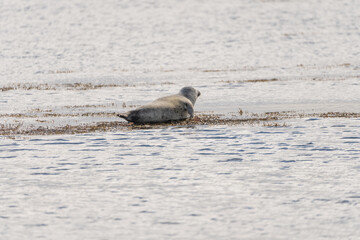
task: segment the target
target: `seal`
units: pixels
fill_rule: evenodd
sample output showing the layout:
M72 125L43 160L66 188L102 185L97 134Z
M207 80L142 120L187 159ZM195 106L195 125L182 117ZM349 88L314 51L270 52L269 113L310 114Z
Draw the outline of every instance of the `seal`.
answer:
M194 114L194 105L197 99L201 95L200 91L199 91L192 87L183 87L178 94L163 97L156 100L148 104L142 106L134 110L124 113L117 115L122 118L123 118L129 122L140 124L151 123L162 123L172 121L177 121L184 120L189 118L193 118Z

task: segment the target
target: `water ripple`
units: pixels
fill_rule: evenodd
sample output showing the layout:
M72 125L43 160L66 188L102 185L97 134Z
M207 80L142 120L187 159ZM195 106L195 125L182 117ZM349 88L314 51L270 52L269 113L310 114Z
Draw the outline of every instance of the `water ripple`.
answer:
M231 159L221 160L216 161L218 162L241 162L244 160L241 158L229 158Z

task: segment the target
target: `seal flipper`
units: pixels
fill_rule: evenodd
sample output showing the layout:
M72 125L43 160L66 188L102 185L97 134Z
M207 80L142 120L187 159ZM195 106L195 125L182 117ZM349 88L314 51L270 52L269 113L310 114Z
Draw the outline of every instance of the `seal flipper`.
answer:
M192 118L194 117L194 109L192 105L187 103L186 103L184 107L185 107L185 109L189 114L191 119Z
M129 112L118 114L117 116L122 118L129 122L138 123L140 122L139 111L134 110Z
M127 112L128 113L123 113L117 114L117 116L126 120L129 121L129 113Z

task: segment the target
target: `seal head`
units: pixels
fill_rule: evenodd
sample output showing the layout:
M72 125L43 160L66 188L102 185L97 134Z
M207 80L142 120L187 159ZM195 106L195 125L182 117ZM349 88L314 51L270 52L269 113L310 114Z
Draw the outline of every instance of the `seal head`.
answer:
M187 98L191 101L194 106L197 99L201 94L200 91L199 91L192 87L184 87L180 90L179 94Z

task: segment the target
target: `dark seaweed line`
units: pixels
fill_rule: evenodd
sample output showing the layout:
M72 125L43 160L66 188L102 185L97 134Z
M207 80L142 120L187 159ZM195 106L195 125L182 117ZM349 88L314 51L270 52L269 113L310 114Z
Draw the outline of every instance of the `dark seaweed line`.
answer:
M198 114L195 118L182 121L177 121L159 124L135 124L119 121L109 121L97 122L89 124L69 125L56 127L46 126L48 127L26 128L20 124L0 124L0 135L5 136L28 135L51 135L74 134L90 133L95 132L118 131L126 131L142 129L151 129L171 127L191 127L205 125L209 126L224 125L242 125L246 124L255 125L262 124L267 127L287 127L286 123L280 123L275 121L287 119L302 118L360 118L360 113L334 112L311 114L300 114L285 112L272 112L259 115L254 113L253 116L245 117L240 119L236 118L226 118L222 115L216 114Z
M26 91L35 90L50 90L54 91L59 90L88 90L104 88L127 87L135 87L139 85L149 86L160 85L172 85L175 83L169 82L149 83L129 84L125 83L121 84L99 84L85 83L77 82L75 83L54 84L42 83L37 84L33 83L23 83L13 84L5 86L0 87L0 91L5 92L3 91L22 90L28 90Z

